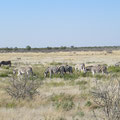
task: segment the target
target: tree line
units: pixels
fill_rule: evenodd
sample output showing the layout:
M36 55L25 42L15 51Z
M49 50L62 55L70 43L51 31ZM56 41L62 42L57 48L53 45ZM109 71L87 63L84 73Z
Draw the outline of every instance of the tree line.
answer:
M10 47L0 48L0 51L1 53L6 52L50 52L65 51L108 51L106 52L111 53L113 49L114 50L120 50L120 46L102 46L88 47L78 47L72 46L68 47L64 46L58 47L49 47L49 46L45 48L32 48L32 47L28 45L29 46L24 47L26 48L22 48L14 47L15 48L12 47L8 48Z

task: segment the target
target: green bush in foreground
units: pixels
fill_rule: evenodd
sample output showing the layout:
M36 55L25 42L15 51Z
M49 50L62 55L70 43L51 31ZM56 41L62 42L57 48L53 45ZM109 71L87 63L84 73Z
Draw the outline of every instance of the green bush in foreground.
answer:
M108 68L108 72L115 73L116 73L120 72L120 67L111 66L109 67Z
M91 101L86 101L88 102L84 105L90 107L92 105Z
M8 73L0 73L0 77L8 77Z
M67 95L62 93L59 95L53 95L51 98L52 101L54 106L58 109L62 109L63 110L68 111L72 109L74 105L73 98L73 96Z

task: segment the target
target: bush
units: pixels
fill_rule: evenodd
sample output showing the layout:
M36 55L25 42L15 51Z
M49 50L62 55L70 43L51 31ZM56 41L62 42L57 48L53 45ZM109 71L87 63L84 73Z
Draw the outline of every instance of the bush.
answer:
M7 103L6 106L6 108L15 108L17 105L13 102L9 103Z
M90 107L92 105L91 101L86 101L88 102L84 105Z
M105 75L97 74L96 73L95 78L99 80L100 79L105 79L107 77Z
M53 48L51 47L47 47L48 50L51 50Z
M108 72L117 73L115 72L120 72L120 67L118 66L119 67L111 66L109 67L108 68Z
M15 101L11 99L10 100L8 99L1 99L0 102L0 107L3 108L3 107L6 108L13 108L17 107L17 105L16 101Z
M91 72L87 72L87 73L80 72L80 76L83 77L93 77Z
M27 51L31 50L31 48L28 44L28 46L26 46L26 50L29 50Z
M44 66L39 66L41 67L35 66L31 67L33 68L33 72L35 75L36 76L41 80L45 79L44 78L44 73L45 69Z
M73 96L63 94L62 92L60 95L53 95L51 98L52 102L53 100L53 104L57 109L61 109L67 111L68 111L72 109L74 105L73 98Z
M58 62L53 62L49 64L52 65L56 65L54 66L58 65L62 65L64 63Z
M112 79L112 80L107 83L109 84L103 85L105 84L101 85L101 86L97 84L96 89L97 90L94 90L91 92L93 96L93 101L96 102L94 103L100 107L99 111L100 110L102 110L103 113L102 118L102 119L109 120L120 120L120 113L119 115L120 111L120 80L117 78L116 78ZM95 111L93 111L94 115L94 116L101 117L98 115L96 115Z
M17 77L13 76L12 80L11 78L9 82L10 83L8 87L6 89L7 93L12 97L16 99L23 99L28 98L32 99L34 95L35 95L39 92L37 92L38 84L35 80L31 80L31 78L30 78L26 75L24 76Z
M0 66L4 69L9 69L9 66Z
M8 77L8 73L0 73L0 77Z
M19 49L16 47L15 46L14 51L17 51Z
M76 73L72 73L74 74L64 74L63 78L65 79L63 80L74 80L79 78L80 76L80 74Z

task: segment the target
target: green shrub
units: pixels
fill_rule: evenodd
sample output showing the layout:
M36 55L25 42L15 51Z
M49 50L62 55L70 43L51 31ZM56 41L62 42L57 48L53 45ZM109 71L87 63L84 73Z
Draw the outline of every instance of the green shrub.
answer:
M8 77L8 73L0 73L0 77Z
M86 101L88 102L84 105L90 107L92 105L91 101Z
M30 51L31 50L31 46L27 45L29 46L26 46L26 50Z
M87 72L87 73L80 72L80 77L93 77L91 72Z
M72 73L74 74L66 74L63 76L64 80L74 80L79 78L80 76L80 74L76 73Z
M17 105L16 101L15 101L11 99L12 100L6 99L1 99L0 102L0 107L11 108L15 108Z
M105 75L97 74L96 73L95 78L99 80L100 79L105 79L107 77Z
M52 65L56 65L54 66L58 65L62 65L64 63L58 62L53 62L49 64Z
M86 77L93 77L92 73L91 72L87 72L86 75Z
M108 68L108 72L110 72L115 73L120 72L120 67L110 66Z
M9 66L2 66L1 68L5 69L9 69Z
M35 76L39 78L41 80L45 79L44 78L44 73L45 69L44 66L36 67L38 66L33 66L32 69L33 67L33 72Z
M63 110L68 111L72 109L74 105L73 98L75 97L61 93L60 95L53 95L51 98L52 101L54 106L58 109L62 109Z
M15 108L17 105L13 102L9 103L7 103L6 106L6 108Z

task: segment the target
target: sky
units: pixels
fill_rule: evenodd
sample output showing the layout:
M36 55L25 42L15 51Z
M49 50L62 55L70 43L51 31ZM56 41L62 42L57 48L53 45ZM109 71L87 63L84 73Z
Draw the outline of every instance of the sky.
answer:
M0 47L21 47L23 48L29 45L32 47L46 47L73 46L79 47L88 46L120 46L120 0L0 0Z

